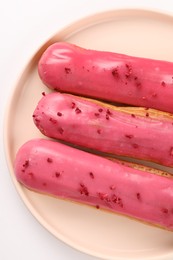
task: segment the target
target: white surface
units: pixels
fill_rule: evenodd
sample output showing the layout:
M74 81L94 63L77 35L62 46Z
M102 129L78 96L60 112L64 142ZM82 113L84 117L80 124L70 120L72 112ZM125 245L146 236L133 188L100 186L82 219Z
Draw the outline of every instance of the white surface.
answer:
M0 82L1 86L0 105L0 132L1 141L0 151L1 155L0 168L1 172L0 179L0 203L1 207L0 220L0 259L6 260L11 259L19 259L31 260L40 259L45 260L49 259L53 260L58 259L93 260L97 258L86 255L71 248L55 238L38 223L23 203L15 189L10 176L5 159L3 143L3 125L5 108L8 102L9 95L13 90L17 79L28 60L45 41L56 32L71 22L79 19L85 16L101 11L119 8L138 7L151 9L168 12L173 14L173 3L168 0L152 0L145 1L119 0L71 0L48 0L50 1L36 0L25 1L23 0L7 0L2 2L1 0L0 5L1 14L0 17L0 31L1 35L0 50Z

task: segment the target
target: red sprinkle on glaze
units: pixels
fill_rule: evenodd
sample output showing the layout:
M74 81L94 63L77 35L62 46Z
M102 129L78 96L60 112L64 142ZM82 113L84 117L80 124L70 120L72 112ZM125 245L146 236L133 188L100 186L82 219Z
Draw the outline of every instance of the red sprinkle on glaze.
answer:
M112 196L112 200L115 204L117 201L117 197L114 193Z
M82 183L80 183L80 190L79 188L80 193L85 195L88 196L89 196L89 193L87 187Z
M129 78L131 76L132 72L132 67L128 64L124 65L126 66L127 72L125 74L126 78Z
M97 129L97 133L100 134L101 134L101 130L99 129Z
M164 88L166 85L167 84L163 81L162 80L161 84Z
M110 188L110 190L115 190L115 185L112 185L108 188Z
M77 107L75 110L76 114L82 113L81 112L81 110Z
M95 116L98 117L101 115L99 113L95 113Z
M53 162L52 158L48 157L47 160L48 163L52 163Z
M136 149L139 148L139 145L135 143L131 145L134 146L132 147Z
M35 117L35 119L34 119L37 124L41 122L40 121L39 119Z
M143 96L142 98L143 100L147 100L147 98Z
M122 199L120 198L118 198L118 205L123 208L123 206Z
M137 195L136 196L138 200L141 200L141 196L139 192L135 194Z
M61 112L57 112L57 115L61 117L62 115L62 113Z
M71 69L66 67L65 70L66 74L69 74L71 71Z
M131 114L131 117L135 118L136 116L133 114Z
M61 174L59 173L61 172L55 172L55 177L58 178L59 178Z
M23 165L24 168L27 168L29 165L29 160L26 160L24 164Z
M95 208L100 209L100 206L98 205L95 206L97 207Z
M46 95L45 92L42 92L42 95L45 96Z
M89 172L90 177L93 179L94 179L94 175L93 172Z
M117 78L118 80L119 76L118 68L116 68L112 70L112 75L116 78Z
M58 121L52 118L49 118L49 121L54 124L58 123L56 122Z
M126 133L125 137L131 139L135 136L128 134L127 135Z
M147 111L146 116L147 117L149 117L149 113Z
M100 113L104 111L102 110L104 109L100 108L98 110Z
M165 214L169 213L168 212L168 209L166 208L162 208L161 211Z
M43 186L47 186L47 183L45 182L42 183Z
M37 116L33 114L32 117L35 118Z
M98 192L98 195L101 200L107 200L108 198L108 194L104 193Z
M173 147L171 147L170 150L170 156L172 156L173 158Z
M106 120L109 120L109 116L110 115L106 114Z
M123 207L122 199L119 197L117 197L114 193L112 196L112 201L116 204L117 204L121 207Z
M108 115L112 115L112 113L108 108L106 112Z
M62 135L64 131L63 128L59 127L61 128L58 128L59 133Z
M73 110L76 106L76 105L73 101L71 107Z

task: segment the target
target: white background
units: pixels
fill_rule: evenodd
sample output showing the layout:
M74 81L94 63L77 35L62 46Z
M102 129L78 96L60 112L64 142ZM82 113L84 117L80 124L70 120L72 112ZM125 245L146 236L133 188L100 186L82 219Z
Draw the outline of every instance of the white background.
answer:
M57 239L41 226L25 206L17 193L10 177L5 158L3 143L3 132L4 112L8 102L9 96L15 85L15 82L25 66L28 60L46 40L60 29L72 22L88 15L101 11L119 8L137 7L146 8L173 13L173 1L167 0L142 0L119 0L48 0L0 0L0 92L0 146L0 225L0 259L5 260L9 260L13 259L18 260L22 259L29 260L33 260L37 259L42 260L68 259L73 260L93 260L97 258L83 254L66 245Z

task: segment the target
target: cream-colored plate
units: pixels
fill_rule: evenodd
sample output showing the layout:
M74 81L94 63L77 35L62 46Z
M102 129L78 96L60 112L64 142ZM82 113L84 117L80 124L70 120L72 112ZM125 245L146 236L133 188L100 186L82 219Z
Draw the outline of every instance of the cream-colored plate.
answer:
M146 57L162 59L173 61L173 17L155 12L143 10L133 10L117 10L94 15L94 16L86 18L71 25L55 35L42 46L31 60L28 65L24 70L15 88L10 102L6 120L5 133L5 146L8 163L11 175L18 192L28 208L40 223L54 235L71 246L86 253L105 259L151 259L173 259L173 233L149 226L126 218L85 206L63 201L29 191L23 187L16 181L13 170L13 164L16 152L21 145L26 141L35 137L43 137L33 124L32 118L32 114L37 103L41 97L41 93L50 91L43 85L38 76L37 71L37 66L40 56L45 48L50 44L56 41L67 41L87 48L111 51Z

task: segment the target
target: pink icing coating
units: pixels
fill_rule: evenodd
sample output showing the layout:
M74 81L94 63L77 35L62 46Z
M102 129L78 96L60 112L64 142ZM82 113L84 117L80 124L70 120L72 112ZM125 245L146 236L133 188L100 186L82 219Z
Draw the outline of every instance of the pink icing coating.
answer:
M33 118L36 125L43 134L49 137L60 139L79 146L94 149L103 152L119 155L128 156L140 159L153 161L168 166L173 166L173 120L159 116L155 118L150 117L150 110L145 110L145 116L141 116L106 108L106 106L75 96L55 92L44 96L39 102L34 112Z
M38 70L40 77L45 84L49 87L60 91L74 93L117 102L139 106L154 108L164 111L173 112L173 63L166 61L156 60L129 56L127 55L103 51L87 50L69 43L61 42L50 45L42 56L38 66Z
M41 139L33 139L24 144L18 151L15 162L15 172L17 180L28 188L35 191L53 195L57 197L92 205L98 208L106 209L139 219L168 229L173 230L173 183L172 178L165 177L158 175L152 174L146 171L142 171L129 167L120 164L109 160L62 144L57 142Z

